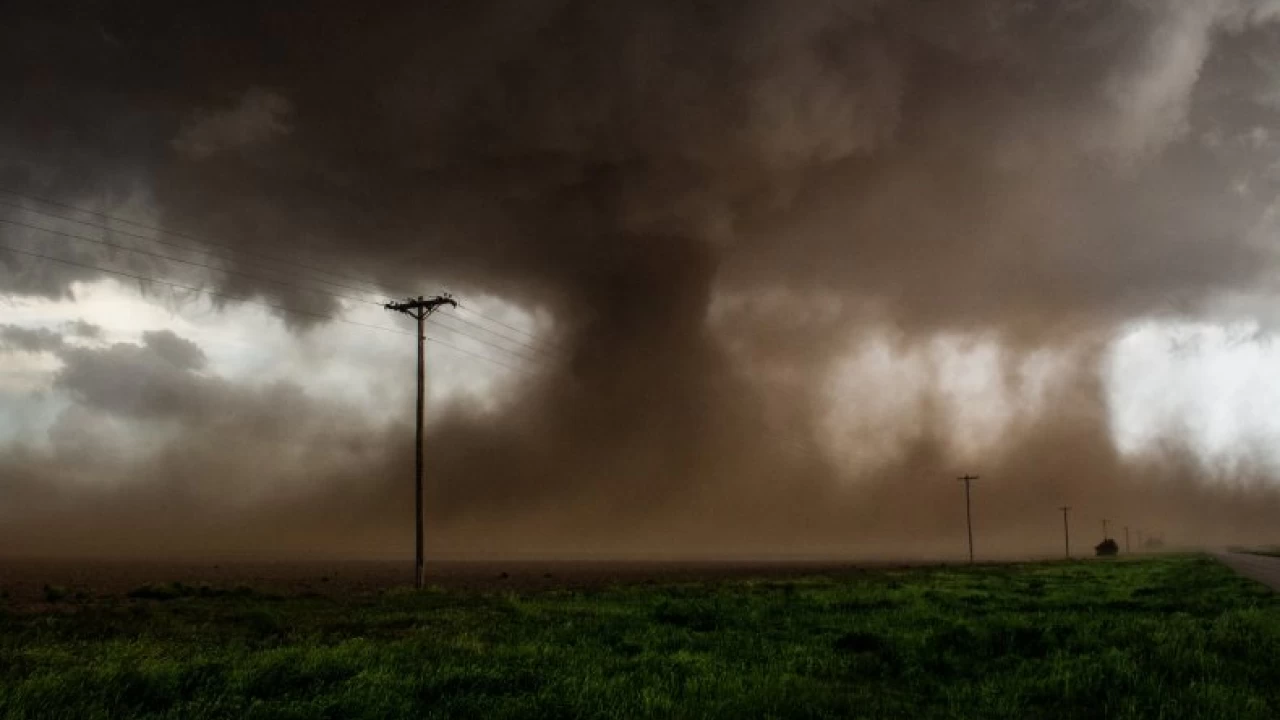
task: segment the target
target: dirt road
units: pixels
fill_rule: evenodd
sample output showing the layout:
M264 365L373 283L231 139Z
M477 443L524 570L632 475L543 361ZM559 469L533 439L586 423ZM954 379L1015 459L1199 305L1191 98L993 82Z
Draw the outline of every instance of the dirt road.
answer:
M1264 556L1244 553L1224 552L1216 555L1217 559L1240 574L1244 576L1262 583L1276 591L1280 591L1280 557Z

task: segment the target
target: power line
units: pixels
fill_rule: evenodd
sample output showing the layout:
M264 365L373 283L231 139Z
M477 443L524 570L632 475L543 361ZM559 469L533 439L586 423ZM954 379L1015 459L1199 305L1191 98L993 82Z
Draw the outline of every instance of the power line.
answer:
M182 284L162 279L125 272L24 250L5 245L0 245L1 250L110 274L121 276L145 282L154 282L175 288L233 300L291 313L352 324L399 334L410 334L405 331L343 319L317 312L304 310L251 299L250 297L221 292Z
M301 285L276 279L170 256L108 241L12 220L0 218L0 222L41 231L75 240L92 243L193 266L239 276L294 289L321 294L344 300L379 306L383 303ZM173 247L189 252L220 258L225 256L158 240L141 235L60 215L45 212L6 202L0 198L0 205L6 205L41 216L82 224L109 232L122 234L145 241ZM456 320L484 332L533 351L549 355L550 351L497 332L485 326L461 317L456 316ZM494 346L523 359L536 362L537 360L523 356L504 347ZM314 279L312 280L345 288L350 286ZM280 272L271 268L263 268L271 272ZM455 329L460 334L467 334ZM362 292L357 288L349 288Z
M1 250L67 265L146 282L152 282L179 289L237 301L246 304L260 306L279 311L403 335L412 335L413 333L393 328L361 322L310 311L254 300L245 296L231 294L183 284L162 279L115 270L24 250L0 244ZM532 373L529 369L517 367L488 356L465 349L440 338L427 336L430 341L463 354L478 358L517 372Z
M468 323L465 319L441 314L442 319L446 317L450 320L457 321L465 323L482 331L495 335L495 336L516 344L529 350L549 356L549 351L512 339L494 332L474 323ZM505 351L530 362L542 362L539 358L526 356L514 350L503 348ZM443 326L461 334L465 334L455 328L445 324ZM468 336L480 342L488 342L469 334Z
M230 253L219 253L179 243L174 243L157 238L113 227L47 211L0 199L0 205L17 209L46 218L75 223L120 235L205 256L243 261L235 255L240 252L254 255L253 251L230 251ZM308 278L312 281L352 291L370 294L380 294L373 291L333 282L320 278ZM271 272L282 272L282 270L263 266L264 270ZM293 265L297 264L271 258L273 262ZM120 222L130 222L126 220L116 220ZM85 210L81 212L92 212ZM297 265L299 267L310 267Z
M455 312L472 314L508 329L534 339L539 339L534 333L529 332L492 318L488 317L464 307L459 307L454 310ZM549 345L558 349L563 349L554 343L544 340Z
M0 187L1 192L32 202L36 202L79 212L115 222L127 224L156 233L185 239L208 246L226 248L233 253L248 255L350 281L366 286L362 288L317 278L311 280L347 290L378 295L385 295L376 284L361 278L321 268L265 253L243 249L228 243L218 242L207 238L167 229L111 214L17 191L10 188ZM0 203L23 210L130 236L146 241L216 257L226 256L106 226L64 216L10 202L0 200ZM468 313L535 340L540 339L534 334L467 308ZM554 343L548 343L560 350ZM477 327L482 326L468 322Z
M5 218L0 218L0 223L17 226L40 231L74 240L91 243L183 264L247 278L291 288L330 296L339 299L368 304L376 306L380 303L366 299L343 295L240 271L206 264L140 249L101 239L76 234Z
M130 225L153 232L180 238L208 246L225 248L235 253L254 256L339 278L354 280L366 285L373 286L370 282L317 267L259 252L173 230L169 230L115 215L70 204L42 197L25 194L5 187L0 187L1 192L33 202L45 204L91 215L107 220ZM5 202L9 206L40 213L67 220L126 234L156 243L176 246L196 252L203 252L199 250L105 226L92 224L86 221L54 215L50 213L11 203ZM376 290L352 287L322 280L317 280L347 289L375 294L381 294Z
M527 362L537 364L541 362L538 358L532 358L495 343L461 331L453 327L444 326L452 332L467 338L473 341L506 353L511 356Z
M40 231L74 240L90 243L191 266L243 277L344 300L376 306L381 304L373 301L339 294L238 271L165 255L85 236L3 218L0 218L0 223L13 225ZM487 340L473 336L455 328L450 328L453 332L526 361L535 362L539 361ZM467 323L484 330L483 326ZM457 319L462 322L468 322L461 318Z

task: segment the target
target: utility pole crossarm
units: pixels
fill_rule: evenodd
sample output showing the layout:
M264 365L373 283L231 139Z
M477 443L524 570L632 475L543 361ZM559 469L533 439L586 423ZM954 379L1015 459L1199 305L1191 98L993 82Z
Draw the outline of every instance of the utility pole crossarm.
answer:
M447 294L431 298L425 298L421 296L414 298L410 298L402 302L389 302L384 305L385 309L404 313L418 320L420 316L424 318L443 305L449 305L456 308L458 303Z

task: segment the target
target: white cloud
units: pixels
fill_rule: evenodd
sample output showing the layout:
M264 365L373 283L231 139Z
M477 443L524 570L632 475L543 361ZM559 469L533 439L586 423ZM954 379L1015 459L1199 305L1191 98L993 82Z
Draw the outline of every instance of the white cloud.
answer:
M1280 418L1273 409L1280 405L1280 379L1274 370L1280 366L1280 347L1258 332L1258 324L1246 322L1229 326L1200 323L1150 323L1134 326L1116 341L1104 372L1110 397L1113 434L1120 450L1130 454L1157 452L1163 442L1178 441L1186 443L1207 465L1229 467L1245 462L1261 462L1280 466ZM1257 457L1258 448L1267 448L1265 457Z
M390 423L406 419L413 411L416 362L411 323L374 306L353 306L344 316L354 321L410 332L399 334L337 322L323 323L296 334L270 309L236 302L218 310L207 297L175 302L167 293L145 296L126 282L104 279L72 286L75 299L7 298L6 323L61 332L81 321L101 327L99 337L67 338L70 344L97 347L118 343L139 343L144 333L167 329L198 344L207 359L207 372L236 383L261 384L284 381L297 385L314 398L363 409L368 419ZM6 402L0 412L0 442L45 433L68 400L49 388L61 364L51 353L0 353L0 396L10 400L21 393L23 403ZM461 396L486 400L491 407L502 403L504 385L521 374L429 341L427 357L429 404L434 405ZM433 325L428 334L490 358L502 353L469 337ZM503 308L499 302L489 298L485 314L493 313L518 326L530 321L529 316ZM519 361L505 357L507 364L520 365Z

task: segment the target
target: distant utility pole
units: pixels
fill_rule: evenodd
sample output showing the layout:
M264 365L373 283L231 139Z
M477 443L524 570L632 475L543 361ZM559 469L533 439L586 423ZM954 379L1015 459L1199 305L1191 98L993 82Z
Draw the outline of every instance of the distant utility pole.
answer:
M1124 526L1125 536L1125 550L1126 554L1130 553L1130 541L1129 526Z
M424 581L423 529L423 426L424 404L424 343L425 339L424 326L425 319L442 305L458 306L448 294L425 299L421 296L396 303L387 303L384 307L389 310L403 313L417 320L417 394L416 427L415 500L415 588L422 589Z
M967 474L957 479L965 483L966 517L968 533L968 539L969 561L971 565L974 561L973 539L971 515L970 492L970 484L972 480L979 479L979 476Z
M1102 523L1104 531L1104 539L1103 537L1104 542L1109 538L1108 529L1108 519L1102 518Z
M1142 549L1143 545L1143 529L1138 529L1136 530L1138 542L1140 550Z
M1067 559L1070 559L1069 538L1069 532L1068 513L1071 508L1068 506L1063 506L1059 509L1063 512L1064 530L1064 541L1065 555Z

